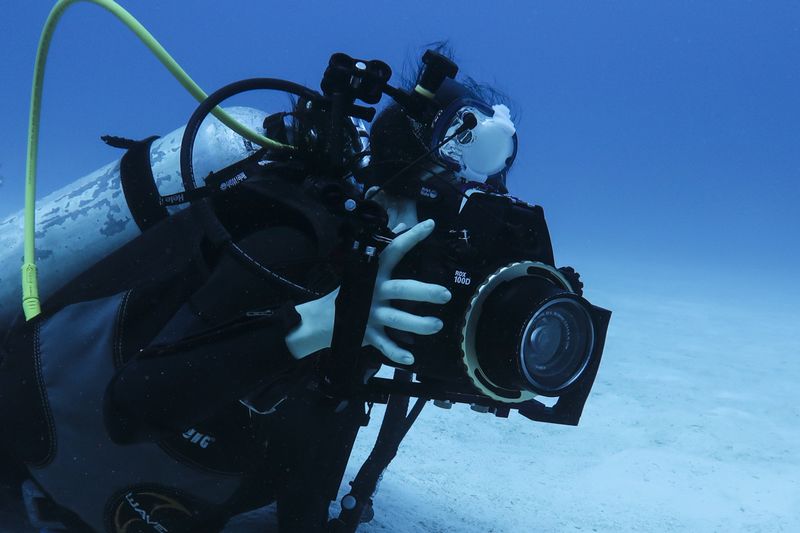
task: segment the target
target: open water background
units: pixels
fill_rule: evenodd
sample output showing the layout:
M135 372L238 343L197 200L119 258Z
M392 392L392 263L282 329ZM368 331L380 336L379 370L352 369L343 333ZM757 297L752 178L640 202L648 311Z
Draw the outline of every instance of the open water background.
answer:
M208 92L237 79L261 76L291 79L316 88L331 52L343 51L359 58L385 60L399 74L430 42L448 39L463 73L496 86L510 96L517 119L521 150L509 183L512 193L545 208L559 265L572 264L583 274L589 299L614 311L603 365L579 429L542 427L517 418L487 421L468 411L426 412L383 486L385 499L371 531L800 531L797 383L800 373L797 266L800 252L800 3L791 1L549 2L267 2L251 0L172 2L139 0L123 2ZM97 139L107 133L139 138L167 133L185 122L196 104L120 24L96 6L79 4L67 13L54 39L45 86L40 157L40 197L120 156ZM29 92L37 37L52 1L0 1L0 218L21 208ZM285 99L255 96L240 102L270 110L283 108ZM255 530L263 514L232 527L237 531Z

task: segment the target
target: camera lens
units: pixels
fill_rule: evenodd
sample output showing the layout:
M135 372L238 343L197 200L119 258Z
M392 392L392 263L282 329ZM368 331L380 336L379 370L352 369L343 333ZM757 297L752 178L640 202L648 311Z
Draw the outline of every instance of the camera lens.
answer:
M534 392L543 395L557 395L579 379L588 365L594 346L595 333L592 319L587 309L588 303L579 296L557 287L545 279L532 276L513 280L499 285L486 299L477 325L476 340L477 356L482 373L489 382L502 389Z
M535 312L526 326L522 336L519 350L521 369L530 383L547 391L562 388L572 382L583 369L591 352L593 336L593 327L587 312L575 300L558 298L546 303Z

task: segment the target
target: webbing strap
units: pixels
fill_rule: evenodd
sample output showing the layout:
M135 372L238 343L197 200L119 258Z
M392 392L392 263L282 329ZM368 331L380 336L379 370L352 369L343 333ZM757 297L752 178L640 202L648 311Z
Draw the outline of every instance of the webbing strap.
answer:
M168 211L160 202L161 197L153 176L150 157L150 146L159 136L152 136L140 141L136 141L128 145L128 150L122 158L120 165L120 178L126 201L135 222L139 228L143 232L152 227L160 221L168 217Z

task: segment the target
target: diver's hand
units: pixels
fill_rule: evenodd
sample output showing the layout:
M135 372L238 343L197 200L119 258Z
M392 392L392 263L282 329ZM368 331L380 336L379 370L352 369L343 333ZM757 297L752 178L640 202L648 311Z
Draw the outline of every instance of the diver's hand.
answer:
M437 333L443 326L441 320L435 317L422 317L393 308L389 300L404 300L444 304L451 299L451 294L445 287L413 280L403 280L391 279L392 271L408 251L430 235L434 228L434 221L428 220L418 224L396 237L379 256L379 267L367 326L362 345L372 345L397 364L412 364L414 359L411 353L401 348L389 338L383 327L387 326L402 331L425 335ZM287 347L294 358L301 359L331 345L334 326L335 304L339 288L322 297L296 306L296 311L301 315L301 323L288 333L285 339ZM404 230L406 225L402 224L394 229L395 234Z
M334 326L335 308L335 301L339 292L339 287L328 294L318 299L298 305L295 309L301 317L301 323L288 333L285 339L286 344L290 352L295 359L301 359L331 345Z
M412 280L391 279L392 272L408 251L431 234L435 225L432 219L417 224L395 238L379 256L379 266L369 318L362 346L370 345L376 348L395 363L407 365L414 363L414 357L410 352L399 347L385 332L385 327L422 335L434 334L441 330L443 323L439 318L429 316L423 317L393 308L390 300L404 300L444 304L450 300L452 294L443 286ZM405 225L394 228L395 233L402 231Z

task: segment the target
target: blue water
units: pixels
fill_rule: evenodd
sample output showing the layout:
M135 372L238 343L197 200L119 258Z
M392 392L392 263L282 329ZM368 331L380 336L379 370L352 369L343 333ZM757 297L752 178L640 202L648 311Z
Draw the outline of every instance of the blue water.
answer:
M800 5L796 2L665 2L658 5L636 1L552 3L506 2L501 9L485 3L439 2L277 2L200 0L189 3L142 1L125 3L207 91L243 77L264 76L292 79L316 88L330 54L337 51L387 61L398 74L427 42L449 39L464 73L494 84L512 98L519 121L520 154L511 177L512 193L544 206L561 263L628 265L633 273L641 268L690 268L751 278L766 266L775 274L791 275L800 256ZM105 132L134 137L167 132L184 123L195 104L123 26L96 6L80 3L67 12L54 38L45 89L40 167L40 196L119 156L97 139ZM0 176L0 215L21 207L27 117L32 66L39 31L52 2L4 2L0 26L0 117ZM284 101L254 98L246 103L274 109Z
M612 320L607 351L596 389L629 392L635 404L646 397L641 378L650 368L673 369L684 387L657 384L652 390L689 411L710 383L744 390L751 382L750 362L756 361L764 383L749 393L784 407L757 417L766 428L737 436L736 418L724 419L732 427L718 432L719 444L710 443L726 466L741 446L758 459L761 478L770 471L771 455L758 456L762 441L779 442L800 415L776 385L799 375L795 302L800 293L795 276L800 258L800 3L792 1L519 2L268 2L252 0L174 2L131 0L123 2L208 92L240 78L263 76L289 79L317 88L331 52L389 62L399 76L430 42L448 39L463 72L507 92L518 118L520 152L509 182L512 194L545 207L558 264L573 264L583 273L591 300L620 312ZM122 25L96 6L79 4L66 14L53 42L44 93L39 198L121 155L98 140L105 133L139 138L168 132L185 123L196 104ZM0 1L0 217L21 208L29 92L38 35L52 2ZM621 428L627 417L612 412L615 396L608 394L594 406L607 408L588 420L591 442L608 443L608 428L662 432L693 442L680 424L684 413L646 412L640 425ZM729 484L747 492L750 478L698 477L703 490L724 492ZM283 98L254 96L237 102L275 111L286 103ZM658 506L662 493L641 491L641 501ZM785 495L796 498L800 490L787 474ZM676 363L670 342L691 355ZM795 458L774 471L798 471ZM677 309L665 319L651 309ZM592 421L608 421L591 436ZM736 376L714 372L718 363Z

